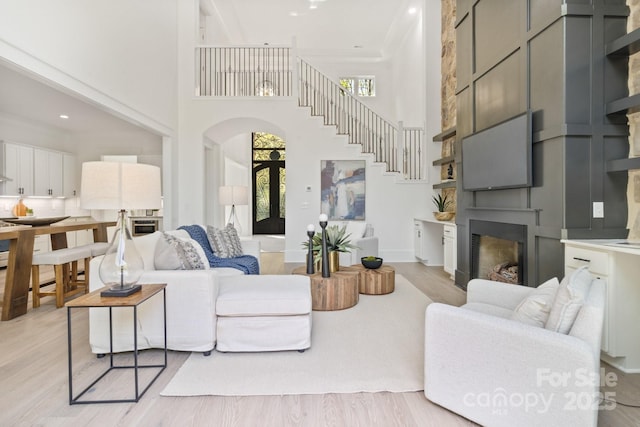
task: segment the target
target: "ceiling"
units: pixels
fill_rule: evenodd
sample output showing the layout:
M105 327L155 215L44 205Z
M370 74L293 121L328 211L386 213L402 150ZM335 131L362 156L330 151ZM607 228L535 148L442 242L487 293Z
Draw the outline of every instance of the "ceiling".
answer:
M0 61L0 113L7 116L67 132L139 130L140 128L108 113L85 101L47 85L23 73ZM68 119L59 118L62 114L67 115Z
M275 1L253 0L200 0L201 7L205 14L216 16L222 24L222 29L231 44L251 44L290 45L295 35L297 48L308 51L355 56L385 56L404 34L412 22L419 19L421 6L425 0L281 0Z
M297 47L308 53L357 57L383 57L404 34L409 25L420 15L420 5L426 0L281 0L275 1L253 0L200 0L202 9L206 14L214 16L223 23L223 31L231 44L290 45L295 34ZM0 59L0 114L68 132L140 130L137 126L120 119L69 92L48 85L33 76L26 74ZM63 113L68 119L59 118ZM414 6L414 13L408 12Z

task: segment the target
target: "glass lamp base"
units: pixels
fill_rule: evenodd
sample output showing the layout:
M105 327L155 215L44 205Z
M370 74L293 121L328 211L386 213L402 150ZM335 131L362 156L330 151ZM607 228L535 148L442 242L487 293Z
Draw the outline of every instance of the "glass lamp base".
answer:
M100 295L103 297L124 297L129 296L141 290L141 285L136 284L134 285L127 285L123 286L117 285L113 286L110 288L101 292Z

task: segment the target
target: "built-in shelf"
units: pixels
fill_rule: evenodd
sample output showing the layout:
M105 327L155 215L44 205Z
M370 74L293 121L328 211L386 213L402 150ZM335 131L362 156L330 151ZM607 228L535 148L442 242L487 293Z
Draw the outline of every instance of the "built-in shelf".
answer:
M625 113L633 113L639 111L640 103L640 93L635 95L629 96L606 104L606 114Z
M454 180L450 181L446 181L438 184L434 184L433 187L433 189L439 189L452 188L456 188L456 181Z
M629 33L614 40L606 45L605 50L606 55L619 55L628 56L632 55L640 50L640 28Z
M451 163L455 161L455 156L453 155L445 157L433 161L433 166L436 166Z
M452 128L447 129L442 132L441 133L434 136L433 139L434 142L437 142L445 140L455 135L456 133L456 127L452 127Z
M640 27L606 44L605 49L605 54L609 57L613 58L618 57L626 58L640 51ZM619 114L617 113L628 114L640 111L640 94L636 94L612 101L606 104L605 109L606 114Z
M456 128L455 126L448 129L444 130L439 134L434 136L433 139L434 142L440 142L450 138L456 135ZM455 155L451 155L447 156L437 159L432 162L433 166L441 166L447 164L455 163ZM432 185L434 189L441 189L456 188L456 180L451 180Z
M614 160L611 160L606 163L606 168L607 172L621 172L631 170L640 169L640 156L635 158L630 158Z

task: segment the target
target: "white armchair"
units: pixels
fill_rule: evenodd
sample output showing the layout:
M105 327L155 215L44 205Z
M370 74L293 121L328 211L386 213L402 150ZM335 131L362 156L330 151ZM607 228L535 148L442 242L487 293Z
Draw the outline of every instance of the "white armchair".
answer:
M339 263L343 266L349 266L355 264L360 264L361 257L368 256L378 256L378 237L374 236L374 230L371 224L360 221L348 221L344 223L336 222L331 222L330 225L336 224L341 226L346 224L346 233L350 235L351 243L357 247L349 252L341 252L339 256Z
M425 330L425 395L429 400L482 425L499 426L596 426L598 413L599 371L599 359L605 297L605 284L597 279L592 280L588 295L567 335L509 319L515 307L536 288L475 279L469 282L466 306L458 307L435 303L429 305L426 311Z

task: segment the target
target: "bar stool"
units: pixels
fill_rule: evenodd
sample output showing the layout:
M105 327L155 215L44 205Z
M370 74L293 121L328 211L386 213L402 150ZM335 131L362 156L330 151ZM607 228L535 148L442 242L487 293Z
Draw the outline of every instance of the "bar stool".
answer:
M95 242L75 247L83 248L87 248L91 250L91 258L105 254L109 246L109 242ZM77 268L73 268L74 266L77 267L77 263L72 264L72 277L71 275L73 281L77 281L78 273Z
M65 298L76 294L88 292L89 272L89 268L91 257L91 249L87 247L76 247L55 250L48 252L37 253L33 255L32 266L32 300L33 308L40 307L40 297L45 296L55 296L57 309L63 307ZM55 290L51 291L40 291L40 265L53 265L55 274ZM77 280L77 265L79 260L84 260L84 280Z

